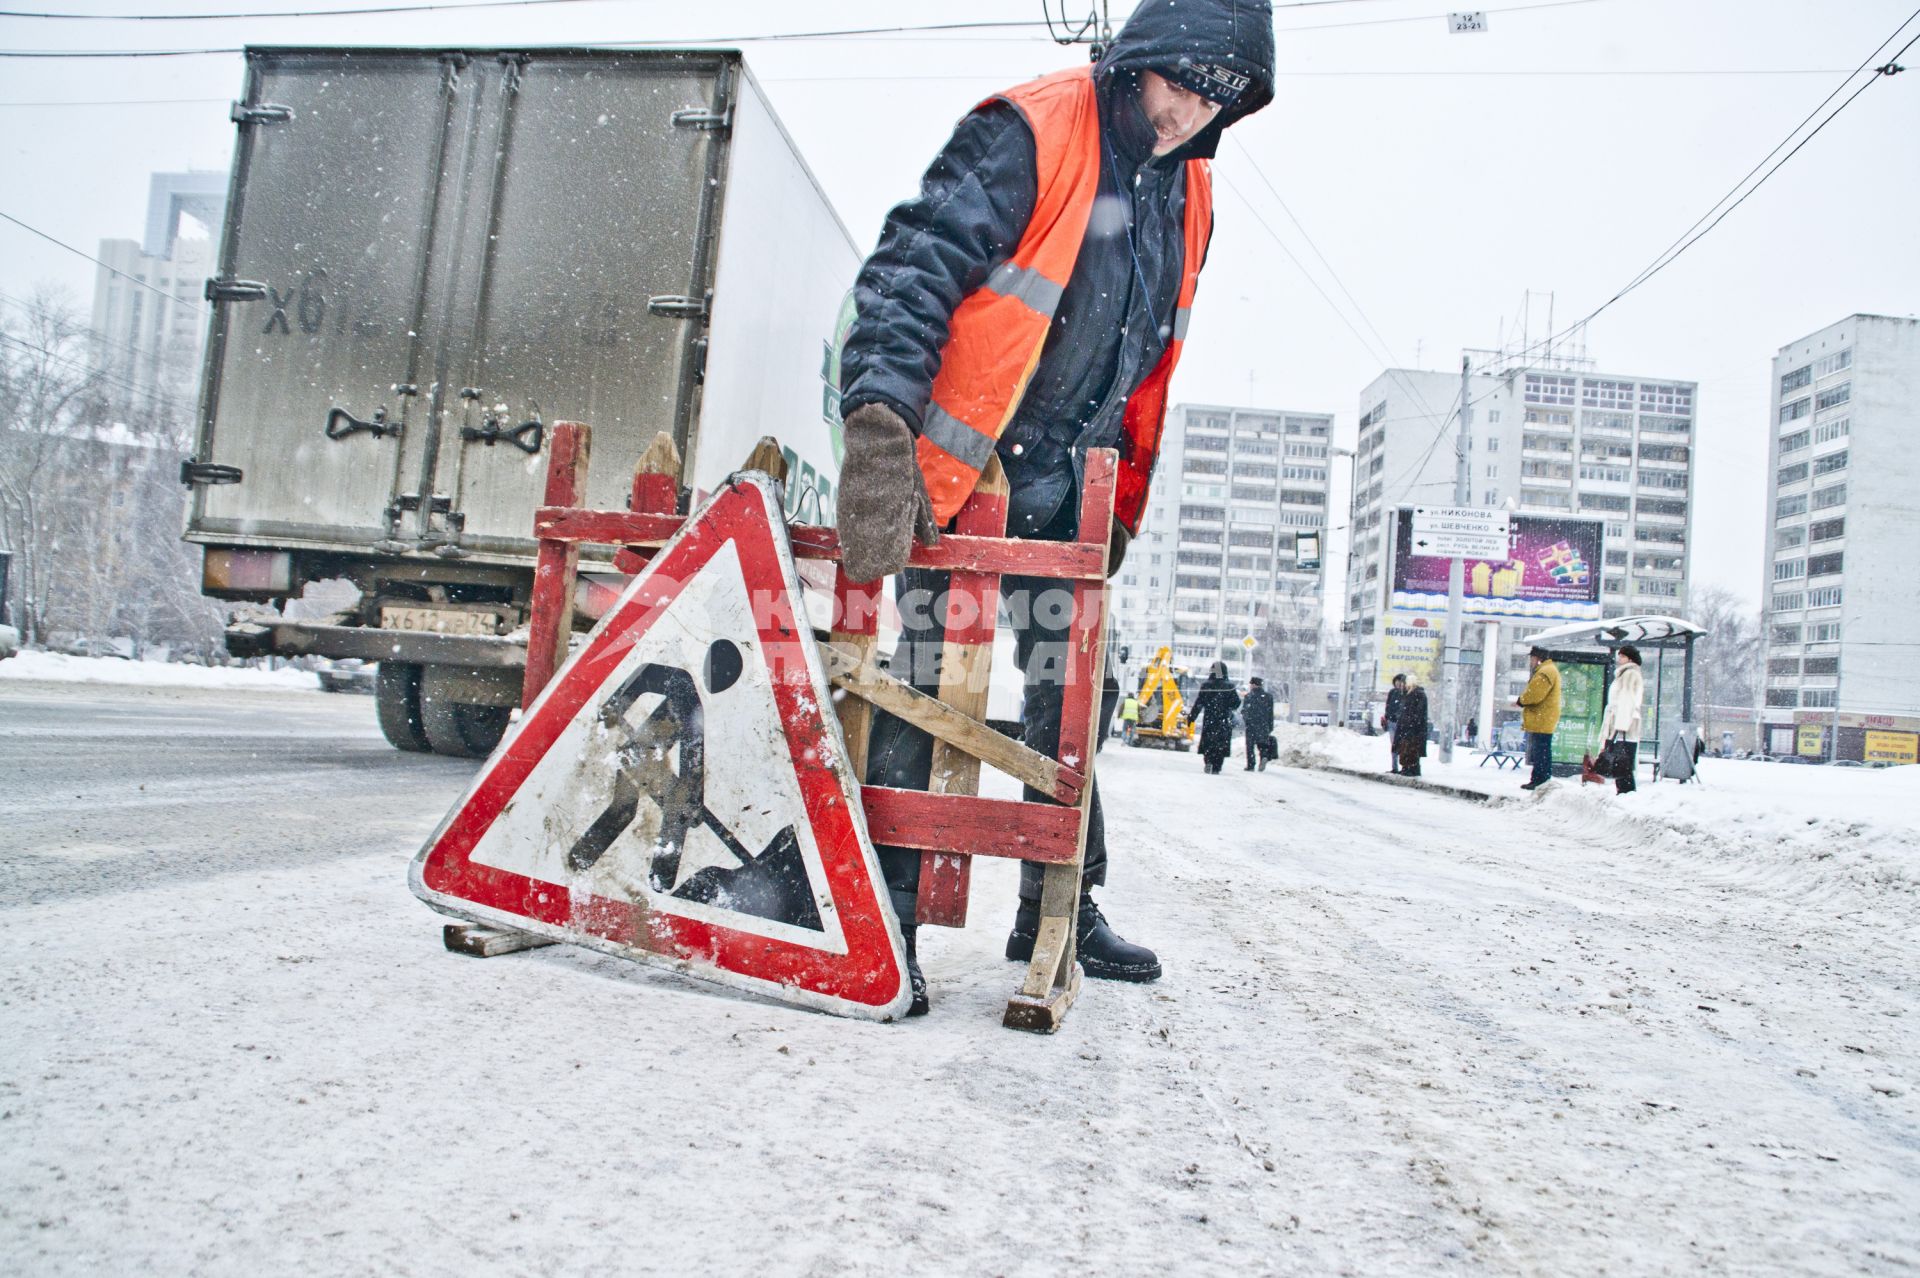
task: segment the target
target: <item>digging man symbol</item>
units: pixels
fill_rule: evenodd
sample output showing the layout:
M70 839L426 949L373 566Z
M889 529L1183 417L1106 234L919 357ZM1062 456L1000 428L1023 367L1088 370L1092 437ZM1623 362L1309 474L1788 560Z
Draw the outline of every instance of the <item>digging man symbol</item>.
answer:
M903 630L891 669L925 692L937 692L946 573L905 568L913 539L929 545L961 508L996 452L1009 481L1008 535L1061 541L1075 536L1081 474L1088 449L1115 448L1121 454L1109 575L1118 568L1145 508L1173 375L1212 230L1210 163L1224 129L1272 100L1274 30L1267 0L1144 0L1099 62L1025 83L988 99L964 117L925 175L918 195L893 209L855 284L857 315L842 357L846 451L837 524L849 575L867 582L896 574ZM1057 754L1063 691L1060 672L1070 610L1050 604L1071 594L1033 578L1007 577L1001 586L1026 684L1022 736L1036 750ZM1076 939L1087 976L1151 982L1162 972L1154 952L1117 936L1088 894L1106 880L1104 825L1096 792L1089 821ZM929 785L933 741L919 730L880 714L871 739L867 783L924 790ZM906 932L916 1015L928 1007L914 943L920 852L882 846L878 854ZM1008 958L1030 957L1040 914L1041 867L1025 864ZM1096 741L1106 738L1117 690L1108 682Z

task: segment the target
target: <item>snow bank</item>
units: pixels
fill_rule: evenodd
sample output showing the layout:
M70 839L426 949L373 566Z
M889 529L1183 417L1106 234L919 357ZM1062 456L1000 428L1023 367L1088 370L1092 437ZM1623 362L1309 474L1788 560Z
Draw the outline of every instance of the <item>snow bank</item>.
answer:
M1620 796L1612 788L1560 777L1535 796L1518 789L1526 774L1482 764L1479 752L1462 748L1450 766L1431 754L1422 767L1425 778L1541 807L1587 835L1610 832L1619 842L1643 842L1732 886L1765 881L1811 900L1824 897L1845 883L1867 890L1920 894L1920 768L1854 769L1703 758L1698 785L1648 781L1643 758L1639 790ZM1386 772L1387 740L1344 731L1280 725L1281 761L1292 766Z
M315 691L319 689L315 673L291 668L272 670L243 667L207 667L189 664L136 661L113 658L72 656L44 651L24 650L0 666L0 682L50 682L209 688L254 691Z

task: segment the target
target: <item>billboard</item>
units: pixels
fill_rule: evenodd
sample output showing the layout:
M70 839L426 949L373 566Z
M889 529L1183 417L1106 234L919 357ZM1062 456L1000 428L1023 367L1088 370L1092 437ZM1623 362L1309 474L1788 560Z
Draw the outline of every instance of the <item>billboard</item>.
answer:
M1393 677L1398 674L1411 674L1423 685L1437 688L1440 678L1443 652L1444 624L1442 619L1421 613L1397 613L1390 610L1381 621L1376 691L1389 691Z
M1600 620L1603 520L1576 516L1514 513L1510 519L1509 548L1504 560L1465 559L1465 613L1469 618L1575 621ZM1412 612L1446 611L1450 559L1411 554L1413 508L1401 506L1396 513L1390 609Z

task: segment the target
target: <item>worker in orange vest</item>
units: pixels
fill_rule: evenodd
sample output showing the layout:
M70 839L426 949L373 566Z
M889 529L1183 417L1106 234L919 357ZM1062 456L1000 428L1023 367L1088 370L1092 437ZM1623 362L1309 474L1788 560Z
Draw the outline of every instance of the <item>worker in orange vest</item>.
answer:
M1008 535L1061 541L1076 536L1080 479L1089 448L1116 448L1121 456L1109 574L1117 569L1144 511L1174 371L1213 226L1210 163L1223 129L1272 101L1274 52L1271 8L1267 0L1145 0L1096 63L1033 80L985 100L963 119L924 177L919 195L893 209L854 286L857 315L841 355L845 448L837 525L848 574L866 582L895 574L904 632L891 669L926 692L937 690L946 574L904 568L914 538L931 545L964 503L996 451L1010 481ZM1022 728L1027 745L1057 754L1071 591L1061 584L1009 576L1001 584L1027 686ZM1078 915L1079 958L1088 976L1151 982L1162 972L1153 951L1120 939L1085 894ZM933 745L925 733L879 714L870 743L867 783L925 790ZM928 1007L914 941L920 852L881 847L881 862L905 929L917 1015ZM1039 918L1040 866L1025 864L1008 958L1029 958ZM1105 882L1104 828L1096 790L1084 862L1086 890ZM1109 679L1096 741L1106 737L1117 690Z

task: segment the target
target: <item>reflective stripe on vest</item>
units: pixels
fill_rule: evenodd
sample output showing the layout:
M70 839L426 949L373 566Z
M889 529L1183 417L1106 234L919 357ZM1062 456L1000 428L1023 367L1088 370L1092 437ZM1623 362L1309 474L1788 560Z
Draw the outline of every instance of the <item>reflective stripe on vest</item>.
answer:
M938 522L950 521L971 494L997 442L1017 410L1036 367L1081 246L1098 191L1100 159L1097 95L1088 66L1041 78L997 96L1020 110L1035 140L1037 189L1035 209L1012 256L954 310L917 445L918 459ZM1210 168L1205 160L1186 162L1185 260L1170 341L1158 364L1129 399L1115 514L1130 531L1137 530L1153 468L1166 402L1165 390L1187 330L1188 315L1211 224Z

